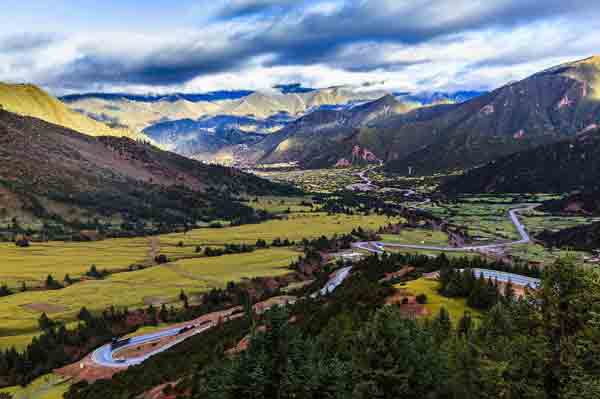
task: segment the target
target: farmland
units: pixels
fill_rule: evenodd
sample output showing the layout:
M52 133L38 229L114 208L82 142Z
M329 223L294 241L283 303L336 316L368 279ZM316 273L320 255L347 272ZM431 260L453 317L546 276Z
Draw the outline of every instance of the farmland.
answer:
M177 296L182 289L191 294L204 292L213 287L223 287L227 282L259 276L273 276L289 272L288 265L301 254L294 247L261 249L251 253L229 255L207 258L196 252L196 247L215 247L227 244L253 244L260 238L270 243L275 238L294 240L346 233L357 227L375 229L387 223L388 218L383 216L326 215L322 213L291 213L286 220L273 220L260 224L231 227L198 229L183 233L170 234L152 238L112 239L97 242L79 243L64 242L34 243L28 248L18 249L12 244L1 244L0 253L4 260L0 274L0 282L5 281L16 287L24 280L30 285L41 284L49 273L59 280L68 272L73 278L81 277L93 263L100 269L123 270L132 264L152 263L151 253L166 254L171 262L138 270L112 274L104 279L89 279L58 290L30 290L0 298L0 317L3 321L0 331L0 349L11 346L24 347L38 331L37 320L43 310L51 317L68 323L75 320L75 315L83 305L96 312L112 305L133 308L155 304L177 302Z

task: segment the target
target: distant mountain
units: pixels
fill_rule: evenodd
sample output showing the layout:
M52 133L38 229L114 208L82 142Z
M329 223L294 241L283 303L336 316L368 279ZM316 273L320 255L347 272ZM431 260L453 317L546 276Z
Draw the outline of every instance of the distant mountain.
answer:
M256 119L267 119L279 115L286 115L287 119L295 119L323 106L337 106L372 100L386 94L381 92L356 92L352 88L340 87L321 89L308 89L296 84L294 85L284 85L265 91L251 91L243 90L229 92L225 91L202 94L177 94L161 96L144 96L124 94L109 94L95 93L65 96L61 98L71 109L94 119L111 123L116 126L126 126L132 129L141 131L157 123L186 119L194 120L219 115L250 117Z
M575 138L562 141L506 156L491 162L484 166L473 169L461 176L446 182L441 189L449 194L464 193L499 192L512 193L551 192L567 192L575 190L582 190L595 191L600 190L600 129L596 128L578 134Z
M387 95L373 101L350 107L335 110L323 109L317 110L289 124L278 132L269 135L263 140L251 147L247 147L230 149L231 153L227 155L221 154L217 155L240 160L242 164L295 162L304 167L312 167L333 166L344 159L348 160L352 158L355 148L354 137L361 128L367 128L371 125L400 113L408 111L411 107L400 102L392 95ZM365 144L360 146L362 151L372 152L369 146L378 144L364 140ZM365 157L377 160L377 157L369 155Z
M380 153L388 163L388 170L405 174L411 173L421 175L452 169L469 168L508 154L571 137L600 123L600 57L592 57L587 59L554 67L518 82L509 84L460 104L432 106L433 110L419 109L408 115L393 118L377 128L376 134L384 144L385 153Z
M488 93L484 91L459 91L455 92L426 92L413 94L409 93L393 93L399 100L409 102L415 102L424 105L449 104L462 103Z
M0 110L0 202L2 210L0 216L3 227L15 217L22 223L40 227L44 221L53 226L73 226L94 224L97 218L103 223L119 220L137 226L152 223L170 226L216 219L251 220L256 216L253 210L232 200L233 196L247 193L252 195L283 192L288 189L238 170L217 166L210 166L157 148L149 144L121 137L92 137L35 118L25 117Z
M0 108L21 115L34 117L39 119L75 130L79 132L94 136L104 135L105 136L123 136L135 139L146 139L144 135L130 129L115 127L110 127L102 121L96 121L71 110L60 101L34 85L24 84L10 84L0 83Z
M144 133L162 147L180 154L197 159L212 161L215 153L225 147L243 144L253 144L263 139L265 135L279 129L284 126L284 122L276 118L264 120L260 120L248 117L219 115L196 120L186 119L164 122L153 125L145 129Z

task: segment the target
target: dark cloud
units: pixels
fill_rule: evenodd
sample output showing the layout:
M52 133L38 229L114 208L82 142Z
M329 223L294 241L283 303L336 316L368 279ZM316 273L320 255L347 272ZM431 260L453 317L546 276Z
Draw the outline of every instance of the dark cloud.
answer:
M298 0L230 0L219 10L218 15L221 18L235 18L248 16L263 13L284 12L288 7L302 2Z
M0 52L11 53L25 52L35 50L46 47L57 40L56 36L51 34L43 34L23 33L21 34L12 35L4 38L0 38Z
M175 85L184 83L200 75L233 70L241 67L259 55L271 55L268 65L305 65L323 63L350 71L393 70L430 61L426 59L410 62L388 62L377 59L377 54L344 52L347 47L364 43L415 45L436 40L459 40L465 32L494 28L501 32L516 27L556 18L572 18L570 23L584 17L600 13L600 2L585 0L544 0L503 0L480 2L464 0L421 0L405 1L379 0L360 1L349 1L343 6L327 14L315 12L300 15L292 13L283 18L272 18L270 26L258 25L257 30L232 38L220 48L209 50L196 44L193 38L182 41L180 46L157 50L142 59L130 60L108 57L92 50L62 71L56 78L72 87L89 82L120 84ZM300 1L245 0L229 2L219 15L230 18L258 13L284 7L290 10L295 9Z

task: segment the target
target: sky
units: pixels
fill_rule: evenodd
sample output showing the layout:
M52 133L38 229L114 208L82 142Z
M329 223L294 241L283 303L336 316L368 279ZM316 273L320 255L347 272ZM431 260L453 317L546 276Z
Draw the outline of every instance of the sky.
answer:
M584 0L224 0L26 0L3 0L0 22L0 81L35 83L57 95L93 91L143 93L204 92L217 90L266 89L281 84L300 83L307 87L349 85L361 88L416 92L431 91L488 90L561 63L589 57L600 51L600 1Z

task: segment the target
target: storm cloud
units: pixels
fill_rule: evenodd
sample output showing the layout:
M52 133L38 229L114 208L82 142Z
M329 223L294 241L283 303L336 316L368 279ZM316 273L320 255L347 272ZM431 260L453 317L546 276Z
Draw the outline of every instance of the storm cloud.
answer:
M454 76L462 79L467 71L477 77L494 70L507 76L522 73L542 64L566 57L588 56L599 45L589 38L599 37L600 25L588 17L600 14L600 2L547 0L541 3L537 0L500 0L481 2L465 0L425 0L313 1L233 0L222 3L214 10L213 17L202 29L193 26L166 32L146 33L133 39L125 35L120 39L103 39L103 32L70 45L67 41L63 62L41 68L33 74L43 85L81 91L92 84L109 87L143 86L148 87L179 87L188 83L227 73L251 70L263 73L289 67L298 75L298 68L319 65L334 71L364 74L373 73L372 79L377 80L382 73L407 75L416 71L413 81L442 86ZM52 44L52 36L25 35L0 39L0 48L7 52L27 52ZM495 85L496 81L481 82L480 87ZM575 40L582 34L587 40ZM430 76L422 73L429 68Z

